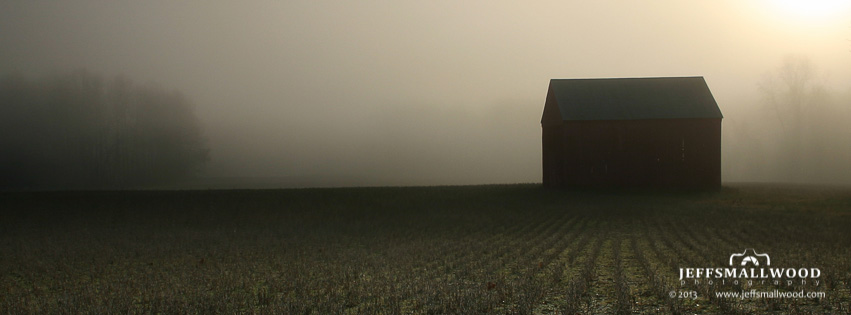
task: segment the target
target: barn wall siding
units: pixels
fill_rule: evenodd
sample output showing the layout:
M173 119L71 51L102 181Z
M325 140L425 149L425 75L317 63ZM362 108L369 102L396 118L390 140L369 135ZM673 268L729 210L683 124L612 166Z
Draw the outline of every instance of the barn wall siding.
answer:
M564 121L559 131L553 131L557 126L544 127L544 166L544 185L549 186L597 187L662 187L711 189L720 187L720 155L721 119L679 119L592 121Z
M559 125L553 126L543 126L543 146L542 151L543 161L543 168L544 172L543 177L544 186L558 186L563 184L562 180L563 178L561 166L563 166L561 162L564 158L562 150L563 134L563 127Z

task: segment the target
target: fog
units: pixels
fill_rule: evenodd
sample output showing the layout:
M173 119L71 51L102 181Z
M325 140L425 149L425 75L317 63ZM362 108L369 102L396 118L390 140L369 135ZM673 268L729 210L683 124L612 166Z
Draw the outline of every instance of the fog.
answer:
M723 113L722 174L724 182L765 181L851 184L847 139L851 134L851 93L851 6L839 4L825 12L788 9L766 0L736 1L360 1L35 1L0 2L0 74L15 73L37 77L82 69L109 77L119 75L179 91L193 102L209 146L209 162L201 176L221 186L257 185L274 187L517 183L541 181L541 115L550 78L704 76ZM784 66L797 63L806 65L808 79L796 93L783 80ZM786 116L807 118L782 126ZM799 98L790 105L790 92ZM799 114L783 112L795 107Z

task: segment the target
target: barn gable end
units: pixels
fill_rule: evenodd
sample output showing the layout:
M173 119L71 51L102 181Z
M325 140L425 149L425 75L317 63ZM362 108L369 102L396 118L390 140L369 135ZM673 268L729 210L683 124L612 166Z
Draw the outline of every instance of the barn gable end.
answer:
M720 131L722 115L703 77L680 77L673 78L569 79L551 80L542 119L543 139L543 181L546 186L596 187L601 186L658 186L684 188L720 188Z
M564 119L555 96L553 87L551 82L547 95L545 105L542 117L541 124L549 126L554 125L561 125Z

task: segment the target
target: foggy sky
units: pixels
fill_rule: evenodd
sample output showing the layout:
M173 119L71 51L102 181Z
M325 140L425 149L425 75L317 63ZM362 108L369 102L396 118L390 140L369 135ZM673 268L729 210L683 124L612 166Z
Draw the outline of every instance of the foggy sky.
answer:
M413 185L541 182L541 114L550 78L704 76L724 115L722 149L725 181L763 180L741 172L735 165L743 152L731 142L743 128L757 123L744 114L759 112L759 82L789 54L805 55L821 70L819 78L830 89L845 92L851 85L851 6L817 19L780 10L766 0L734 1L281 1L8 1L0 2L0 73L18 72L37 76L83 68L107 76L118 75L179 90L194 102L210 143L211 159L205 177L295 177L311 185Z

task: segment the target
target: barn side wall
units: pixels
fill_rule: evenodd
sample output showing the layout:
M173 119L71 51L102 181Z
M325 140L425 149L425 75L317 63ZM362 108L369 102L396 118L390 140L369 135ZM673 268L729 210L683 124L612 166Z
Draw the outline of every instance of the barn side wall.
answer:
M543 185L549 187L564 185L563 181L564 177L562 168L564 156L563 151L563 139L564 129L562 125L547 126L543 126L542 145L542 155Z
M593 121L566 121L561 127L561 132L544 129L544 153L545 185L554 186L597 187L659 187L693 189L718 189L721 183L721 119L666 119L662 120Z
M552 88L548 90L547 98L542 116L542 160L543 182L544 186L559 186L563 184L562 165L561 161L564 159L563 148L564 123L559 108L553 93Z

